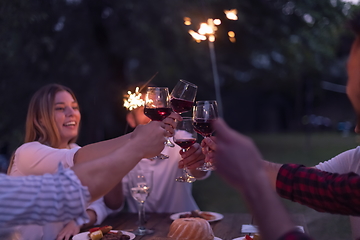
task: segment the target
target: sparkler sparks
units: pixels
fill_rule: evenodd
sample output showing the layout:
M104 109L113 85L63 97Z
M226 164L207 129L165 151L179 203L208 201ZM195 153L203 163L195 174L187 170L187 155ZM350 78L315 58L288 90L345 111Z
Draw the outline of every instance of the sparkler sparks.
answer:
M142 94L139 91L139 87L136 87L135 92L133 93L130 91L127 92L128 94L124 96L124 104L123 106L129 110L130 111L131 111L139 107L144 106L144 102L145 103L143 99L141 99Z
M210 55L212 66L214 82L215 87L216 99L218 104L218 108L219 116L223 117L222 112L222 105L220 89L220 83L216 63L216 58L214 46L215 38L215 33L218 28L217 28L221 23L221 19L215 19L209 18L206 23L201 23L198 31L196 32L192 30L188 31L190 35L194 38L197 43L204 41L208 39ZM224 12L226 16L229 20L238 20L237 13L237 9L232 9L230 10L225 10ZM228 34L229 39L232 43L236 42L235 35L234 31L229 31ZM185 25L191 25L191 19L187 17L183 19Z
M237 14L237 10L236 9L232 9L230 10L225 10L224 12L226 16L229 20L238 20Z

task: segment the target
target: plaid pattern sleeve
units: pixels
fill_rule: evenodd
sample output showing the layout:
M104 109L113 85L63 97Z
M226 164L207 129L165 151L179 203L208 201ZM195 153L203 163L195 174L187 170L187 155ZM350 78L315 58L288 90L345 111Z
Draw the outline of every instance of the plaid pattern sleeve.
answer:
M279 170L276 183L276 190L281 197L300 203L321 212L326 212L338 214L353 215L360 215L360 176L354 173L340 174L326 172L296 164L284 164Z
M296 230L292 230L294 231L291 231L286 234L277 240L311 240L313 239L304 233L300 232Z

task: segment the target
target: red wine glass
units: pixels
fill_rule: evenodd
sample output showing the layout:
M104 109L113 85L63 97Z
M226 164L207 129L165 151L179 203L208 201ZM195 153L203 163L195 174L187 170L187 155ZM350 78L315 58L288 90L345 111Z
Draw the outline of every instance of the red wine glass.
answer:
M185 152L196 142L197 138L197 134L193 127L192 117L183 117L183 121L177 121L177 125L175 131L174 137L173 138L175 143L181 147L183 152ZM184 182L191 183L197 180L196 179L196 178L189 173L186 167L187 166L184 166L183 171L183 175L176 178L176 181L180 182Z
M180 114L186 112L190 111L192 109L196 95L198 87L194 84L187 81L181 79L176 85L172 91L171 94L171 104L173 111Z
M171 114L172 110L170 104L169 92L167 87L149 87L148 86L147 91L145 98L144 114L152 120L155 121L161 121ZM151 159L164 159L168 158L168 156L163 154L161 154Z
M217 104L217 102L213 100L209 101L197 101L196 104L193 109L193 126L195 131L200 134L205 138L211 136L214 131L212 124L218 117ZM210 171L215 170L215 168L212 164L211 162L205 162L203 166L197 168L197 170L206 171Z

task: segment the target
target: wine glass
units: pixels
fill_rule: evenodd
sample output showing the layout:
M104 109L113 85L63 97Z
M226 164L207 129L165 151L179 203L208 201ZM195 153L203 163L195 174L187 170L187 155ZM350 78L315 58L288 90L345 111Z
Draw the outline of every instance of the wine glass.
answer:
M133 233L136 235L144 235L151 234L155 231L145 228L145 202L151 191L153 182L153 171L149 170L137 170L129 172L129 186L132 197L138 202L138 209L139 225L137 229Z
M194 84L187 81L181 79L176 85L172 91L171 94L171 104L173 111L180 114L186 112L190 111L192 109L196 95L198 87Z
M169 92L167 87L149 87L148 86L147 91L145 98L144 114L152 120L155 121L161 121L171 114L172 110L170 104ZM167 159L168 157L167 155L161 154L152 158L153 159ZM173 145L167 137L166 145L169 142Z
M177 121L177 125L175 131L174 137L173 138L175 143L181 147L183 152L185 152L195 143L197 138L197 134L193 126L193 121L191 117L183 117L183 121ZM196 179L196 178L189 173L186 167L187 166L184 166L183 171L183 175L181 176L176 178L176 181L180 182L184 182L191 183L197 180Z
M193 108L193 126L196 132L200 134L205 138L211 136L214 130L212 126L213 121L214 121L218 118L217 103L214 99L210 101L197 101L195 106ZM203 166L197 168L197 170L206 171L216 170L215 169L211 162L205 162Z

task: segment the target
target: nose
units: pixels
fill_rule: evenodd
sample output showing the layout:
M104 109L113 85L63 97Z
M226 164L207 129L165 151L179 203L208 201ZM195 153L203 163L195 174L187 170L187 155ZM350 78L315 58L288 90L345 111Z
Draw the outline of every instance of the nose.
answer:
M74 113L74 109L71 107L66 107L65 110L65 115L68 116L72 116Z

